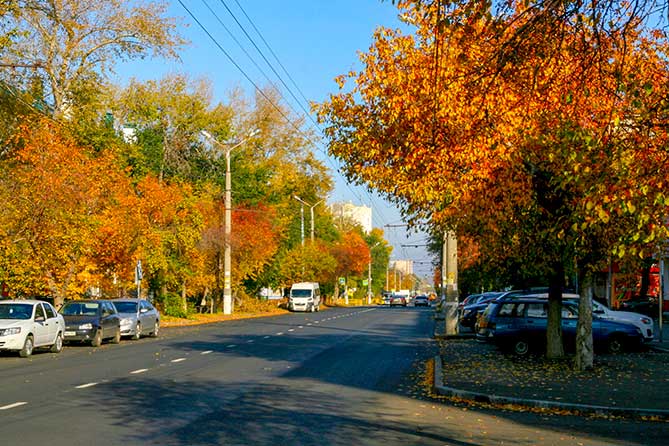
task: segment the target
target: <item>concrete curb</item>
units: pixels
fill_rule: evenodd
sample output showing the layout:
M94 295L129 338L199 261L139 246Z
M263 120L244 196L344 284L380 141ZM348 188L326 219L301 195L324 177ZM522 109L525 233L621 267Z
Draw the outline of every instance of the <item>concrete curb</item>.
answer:
M629 408L592 405L541 400L527 399L487 394L448 387L443 385L443 370L442 361L440 356L435 356L434 361L434 375L433 388L436 393L440 395L459 398L475 402L479 402L499 404L511 404L548 409L555 409L577 411L581 413L585 413L602 415L633 416L637 417L644 416L653 416L669 418L669 410L657 409Z

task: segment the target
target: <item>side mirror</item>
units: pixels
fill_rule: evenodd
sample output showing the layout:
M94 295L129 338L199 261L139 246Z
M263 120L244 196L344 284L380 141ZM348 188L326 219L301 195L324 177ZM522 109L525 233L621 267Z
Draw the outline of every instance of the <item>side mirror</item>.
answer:
M140 311L141 314L147 313L148 311L148 309L146 308L141 308Z

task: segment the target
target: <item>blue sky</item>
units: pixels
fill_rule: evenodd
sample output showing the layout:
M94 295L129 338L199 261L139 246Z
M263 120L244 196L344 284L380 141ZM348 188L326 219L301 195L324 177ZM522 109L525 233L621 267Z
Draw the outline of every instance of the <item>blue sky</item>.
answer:
M181 18L180 33L191 42L181 53L181 61L146 60L123 64L117 67L118 82L122 83L132 77L144 80L159 78L168 73L187 73L193 77L205 77L212 80L218 100L224 100L231 89L241 87L251 97L255 85L262 87L269 85L266 75L281 89L286 100L298 111L309 107L303 100L299 106L253 46L226 7L231 11L300 101L303 94L308 100L320 102L337 89L334 77L359 67L357 52L369 49L374 30L380 26L401 27L397 17L398 11L391 1L365 0L182 0L182 2L230 56L235 64L224 54L177 0L171 0L168 15ZM430 260L424 249L403 247L401 245L424 243L425 234L407 232L404 228L384 226L402 223L400 214L394 206L363 188L350 185L335 170L337 163L321 152L316 151L332 171L336 187L328 201L350 201L372 207L374 227L384 227L386 237L394 247L393 258L420 261ZM257 28L299 88L298 91L257 34L253 26ZM427 264L415 264L416 274L431 277L431 266ZM263 71L259 70L225 29L221 22L228 28ZM215 12L217 19L207 6Z

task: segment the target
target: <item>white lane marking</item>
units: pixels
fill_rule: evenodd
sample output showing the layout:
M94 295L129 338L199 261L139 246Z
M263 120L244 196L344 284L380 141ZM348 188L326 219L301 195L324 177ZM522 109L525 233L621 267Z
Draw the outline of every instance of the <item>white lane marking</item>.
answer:
M201 355L207 355L213 352L212 350L209 350L201 352Z
M130 372L130 374L138 374L143 373L149 370L149 369L144 368L142 369L138 369Z
M271 337L268 335L263 337L265 338L263 339L268 339Z
M307 326L312 326L312 323L307 323Z
M171 360L172 363L176 363L181 362L186 360L186 358L182 358L184 357L180 358L179 358Z
M254 340L248 340L247 343L254 343Z
M299 327L298 325L298 329L303 329L304 327L300 325Z
M21 406L29 403L25 402L17 402L15 403L0 407L0 410L6 410Z
M276 333L277 336L283 335L285 333L281 332Z
M231 344L226 346L228 348L235 348L236 346L235 344Z
M321 321L316 321L313 323L317 324Z
M92 387L98 384L97 382L92 382L90 383L83 384L81 385L75 386L75 388L80 389L89 388L87 387Z
M287 332L292 332L295 330L292 328L287 330L289 331Z

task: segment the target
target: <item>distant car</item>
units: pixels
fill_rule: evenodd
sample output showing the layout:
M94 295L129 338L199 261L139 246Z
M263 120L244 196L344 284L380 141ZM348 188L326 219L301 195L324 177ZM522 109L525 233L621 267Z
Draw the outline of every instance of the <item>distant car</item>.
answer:
M544 299L520 297L500 298L490 303L483 314L477 333L477 339L493 343L503 349L508 349L519 355L525 355L534 349L541 350L545 349L547 324L548 302ZM639 346L643 341L642 330L630 323L617 322L600 318L593 314L592 332L594 345L598 348L605 348L612 353L618 353L628 348ZM574 349L578 317L577 302L567 300L562 303L562 334L565 347Z
M430 306L429 298L425 295L417 295L414 299L414 306Z
M407 301L404 295L393 295L390 297L389 304L391 307L396 306L402 306L406 307L407 305Z
M66 327L64 333L64 340L67 342L90 342L92 346L99 347L105 339L111 339L111 343L119 343L121 338L120 318L116 309L110 300L74 300L68 302L60 309L60 313L65 320Z
M35 348L49 347L52 353L60 353L63 346L63 333L65 329L65 324L63 317L59 315L50 303L36 300L9 300L0 302L0 350L17 351L21 357L29 357Z
M382 300L382 304L385 305L389 305L392 295L390 294L383 294Z
M158 311L149 301L143 299L130 298L126 299L114 299L112 302L118 312L120 318L121 336L129 336L136 340L145 334L156 338L159 334L160 322L160 315Z

